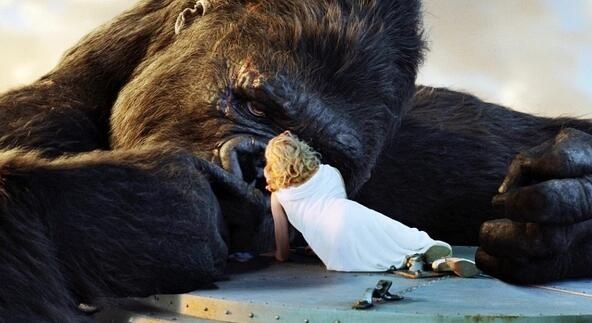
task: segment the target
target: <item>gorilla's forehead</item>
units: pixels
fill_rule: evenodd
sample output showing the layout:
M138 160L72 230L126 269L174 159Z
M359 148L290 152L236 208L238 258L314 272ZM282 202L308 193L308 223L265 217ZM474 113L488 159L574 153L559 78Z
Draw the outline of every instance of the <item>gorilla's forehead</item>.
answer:
M392 78L397 75L396 54L391 49L389 41L393 36L388 27L388 16L376 1L299 1L273 1L263 0L242 2L234 1L211 1L207 13L195 21L188 36L194 40L187 45L201 47L206 58L217 62L216 67L225 66L229 75L223 76L232 79L247 59L260 71L273 75L283 75L296 83L305 84L309 89L330 94L375 97L391 92L386 86L393 83Z

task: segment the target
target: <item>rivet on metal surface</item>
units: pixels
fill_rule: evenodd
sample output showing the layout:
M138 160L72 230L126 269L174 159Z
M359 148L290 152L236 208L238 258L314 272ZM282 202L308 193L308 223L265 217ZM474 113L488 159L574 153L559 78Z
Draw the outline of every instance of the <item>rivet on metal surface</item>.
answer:
M204 307L203 311L208 311L208 307Z
M186 308L189 308L190 307L189 304L186 304Z
M249 317L252 318L254 317L254 313L249 313Z
M275 318L276 320L280 320L280 316L278 315L276 315Z
M230 310L226 310L225 313L226 315L230 315L231 314Z

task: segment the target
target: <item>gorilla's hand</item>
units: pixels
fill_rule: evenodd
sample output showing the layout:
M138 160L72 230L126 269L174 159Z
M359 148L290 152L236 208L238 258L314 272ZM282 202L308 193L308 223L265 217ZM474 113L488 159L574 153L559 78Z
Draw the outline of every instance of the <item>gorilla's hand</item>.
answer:
M568 278L592 277L592 135L573 129L563 129L554 139L523 153L519 154L511 164L508 174L493 201L494 206L504 209L506 219L488 221L481 226L480 237L481 245L476 254L477 265L485 272L504 280L516 283L535 283Z
M260 252L273 249L273 224L271 215L269 194L265 193L253 185L248 183L241 177L230 171L241 170L238 160L237 153L227 153L233 156L228 163L232 164L236 168L225 169L212 162L209 162L199 159L197 165L202 172L207 175L217 196L221 207L228 236L227 239L231 252L249 250Z
M209 179L214 189L223 191L231 196L235 201L235 203L240 204L242 209L249 209L249 211L257 211L256 214L260 216L269 212L270 208L270 204L269 197L261 191L248 184L240 178L220 167L214 163L197 159L197 168L204 173Z

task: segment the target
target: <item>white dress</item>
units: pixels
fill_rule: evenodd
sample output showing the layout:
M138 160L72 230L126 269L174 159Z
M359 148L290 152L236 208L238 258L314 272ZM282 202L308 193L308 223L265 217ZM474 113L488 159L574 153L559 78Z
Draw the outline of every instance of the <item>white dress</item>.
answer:
M330 165L321 165L316 173L304 183L298 186L281 189L274 193L284 209L291 224L302 233L305 239L329 270L342 271L387 271L391 266L402 267L406 256L423 252L433 245L442 245L450 247L447 243L431 239L427 233L407 226L384 215L347 198L343 180L338 170Z

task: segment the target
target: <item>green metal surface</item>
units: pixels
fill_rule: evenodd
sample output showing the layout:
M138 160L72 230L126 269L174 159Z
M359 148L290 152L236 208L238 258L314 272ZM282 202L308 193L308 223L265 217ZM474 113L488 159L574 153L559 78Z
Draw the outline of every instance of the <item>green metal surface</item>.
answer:
M133 299L121 299L113 302L94 316L94 318L97 322L104 323L163 323L167 322L184 323L192 323L213 322L212 320L202 319L192 316L181 315L181 314L169 311L165 311L151 306L147 306Z
M592 322L592 280L571 281L539 286L514 286L486 276L466 279L451 276L429 279L408 279L388 273L342 273L326 271L319 263L286 263L271 265L265 269L232 275L230 280L217 283L219 289L201 291L180 295L160 295L138 300L143 305L169 313L175 313L184 318L191 317L232 322L479 322ZM361 297L366 288L373 287L380 278L394 281L390 293L400 293L406 298L402 301L378 304L368 310L354 310L350 307ZM455 255L472 258L476 248L454 247Z

